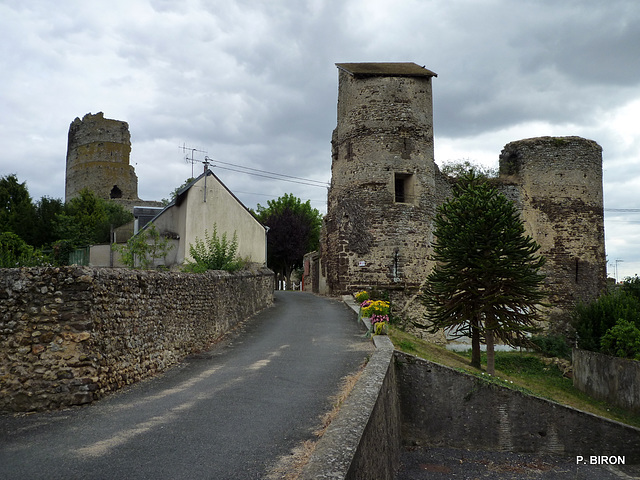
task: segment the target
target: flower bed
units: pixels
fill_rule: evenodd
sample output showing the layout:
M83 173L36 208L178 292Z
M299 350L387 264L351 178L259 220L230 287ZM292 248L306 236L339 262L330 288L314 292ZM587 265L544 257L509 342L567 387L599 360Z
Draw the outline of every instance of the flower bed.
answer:
M390 308L390 304L388 301L378 300L370 300L367 291L363 291L353 295L360 304L360 318L370 318L370 328L367 335L379 335L386 334L388 330Z

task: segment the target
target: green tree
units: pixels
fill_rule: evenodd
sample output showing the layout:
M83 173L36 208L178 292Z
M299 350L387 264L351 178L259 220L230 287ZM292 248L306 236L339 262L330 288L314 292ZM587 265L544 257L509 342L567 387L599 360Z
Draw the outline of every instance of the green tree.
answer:
M155 259L162 258L174 247L169 244L169 239L160 235L155 225L152 222L150 225L130 238L125 245L121 246L116 245L112 245L112 249L120 252L122 261L127 267L134 268L149 269L153 267Z
M603 337L609 331L620 321L633 323L640 328L640 278L636 277L627 278L622 285L602 295L595 300L587 303L582 302L577 304L573 312L572 322L576 332L578 347L582 349L593 351L601 351Z
M0 232L11 232L15 234L28 244L32 245L36 244L35 233L33 227L36 223L36 212L27 188L25 182L19 183L16 174L11 174L4 177L0 178Z
M15 234L11 232L0 232L0 268L11 268L27 266L37 266L46 264L47 260L38 249L35 249Z
M35 204L36 218L36 223L34 227L34 246L39 247L46 247L50 246L59 239L56 233L56 217L64 211L64 204L61 199L54 199L44 196Z
M99 198L94 193L87 189L83 189L64 206L64 211L56 216L56 226L57 234L60 239L70 241L75 247L110 242L109 234L111 227L116 228L133 219L132 214L114 202Z
M162 198L161 203L165 206L166 206L173 201L176 197L178 193L178 192L191 183L194 179L195 178L191 177L182 182L184 183L178 187L176 187L170 196L170 199Z
M634 322L621 319L619 319L614 326L605 333L601 340L601 349L603 353L623 358L628 358L640 360L640 329L636 326Z
M623 291L633 296L640 301L640 278L636 275L633 277L626 277L623 282L622 287Z
M525 339L527 334L536 330L536 322L540 317L544 293L542 289L543 275L539 272L545 260L537 254L540 247L525 232L523 223L513 203L473 171L463 177L453 186L453 197L440 207L434 220L436 240L433 245L433 259L436 263L426 282L421 298L427 309L426 318L432 322L429 330L449 329L456 335L472 337L472 365L480 368L480 342L484 338L487 348L487 372L494 373L494 340L497 338L510 345L518 345Z
M320 230L322 223L322 217L318 210L311 207L310 200L303 202L292 194L286 194L276 200L267 201L267 208L258 204L255 214L259 221L270 228L267 235L267 264L270 268L283 277L288 285L292 270L297 267L301 267L304 254L317 249L319 245Z
M451 161L444 163L441 168L442 173L454 178L463 178L471 172L473 171L477 176L487 178L494 178L498 176L498 169L494 167L486 167L478 164L468 159L464 159L466 160Z

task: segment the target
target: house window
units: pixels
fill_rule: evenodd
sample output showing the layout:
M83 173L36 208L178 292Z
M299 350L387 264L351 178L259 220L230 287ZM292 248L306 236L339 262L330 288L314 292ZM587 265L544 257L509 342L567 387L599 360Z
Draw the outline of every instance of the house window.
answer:
M415 182L413 174L399 173L394 173L394 181L395 203L415 203Z

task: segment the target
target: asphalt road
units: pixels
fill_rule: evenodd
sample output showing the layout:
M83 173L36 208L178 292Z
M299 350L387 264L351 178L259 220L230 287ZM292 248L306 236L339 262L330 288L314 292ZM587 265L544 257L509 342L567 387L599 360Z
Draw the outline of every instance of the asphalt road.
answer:
M263 479L279 457L288 455L295 446L314 437L312 432L319 426L321 416L333 407L330 397L338 392L343 377L356 371L372 349L352 310L339 301L299 292L277 292L275 305L248 320L236 333L210 351L193 357L164 374L112 395L90 406L50 413L0 416L0 479L7 479L242 479Z

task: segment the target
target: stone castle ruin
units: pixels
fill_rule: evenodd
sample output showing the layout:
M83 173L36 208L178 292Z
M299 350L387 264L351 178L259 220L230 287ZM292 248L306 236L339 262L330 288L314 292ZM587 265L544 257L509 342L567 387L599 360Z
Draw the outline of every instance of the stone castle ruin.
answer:
M363 289L376 289L389 292L397 315L420 322L423 313L418 298L423 283L432 267L433 220L437 209L451 194L451 179L440 171L434 160L432 93L432 80L437 74L413 63L338 63L339 77L337 126L332 137L332 177L328 197L328 210L324 223L319 251L305 256L305 288L324 294L348 294ZM596 142L577 137L541 137L512 142L505 146L500 156L498 186L519 207L528 232L541 246L540 253L547 258L545 270L550 307L548 314L550 328L565 330L569 310L578 302L595 298L604 290L606 279L602 176L602 149Z
M161 206L160 202L143 201L138 196L138 179L133 168L130 164L131 138L127 122L104 118L103 112L93 114L88 113L82 119L76 118L69 127L66 166L65 203L77 195L85 187L101 198L114 200L130 210L135 206Z

